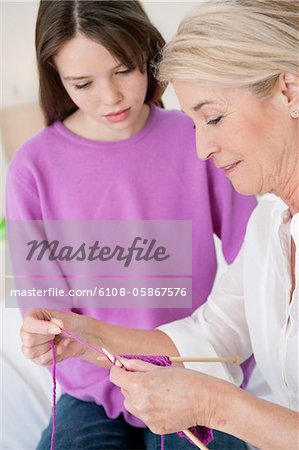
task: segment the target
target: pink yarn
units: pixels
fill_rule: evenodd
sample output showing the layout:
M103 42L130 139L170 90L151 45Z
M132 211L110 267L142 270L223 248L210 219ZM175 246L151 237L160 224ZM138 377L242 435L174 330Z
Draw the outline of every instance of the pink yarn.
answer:
M57 385L56 378L56 354L54 341L55 340L51 341L51 345L53 361L52 372L53 385L52 412L52 420L53 424L52 428L51 443L50 450L54 450L55 443L56 425L56 389Z
M207 445L214 439L213 432L211 429L203 426L193 426L188 429L204 444ZM189 438L189 437L185 435L182 431L176 433L179 434L177 435L186 439L190 442L193 443Z
M52 419L53 424L52 429L51 442L51 446L50 450L54 450L56 427L56 361L56 356L54 340L51 342L51 346L53 358L52 372L53 388L53 396ZM118 355L127 359L136 359L151 363L160 366L171 366L172 363L169 357L165 355ZM213 431L207 427L201 426L195 426L188 429L206 445L210 443L213 439ZM62 332L91 350L107 358L111 362L106 354L91 344L82 340L81 338L67 330L61 329ZM191 442L189 438L182 432L176 433L181 437L185 438ZM161 439L161 450L164 450L164 437L162 434ZM117 359L115 356L113 363L115 365Z
M153 355L145 355L147 356L139 355L118 355L120 356L127 359L132 359L141 360L150 363L160 366L171 366L172 363L169 357L170 356L160 355L155 356Z
M107 355L96 347L89 343L84 341L79 337L71 332L61 328L61 331L83 345L84 346L103 356L107 357Z
M161 435L161 450L164 450L164 435Z

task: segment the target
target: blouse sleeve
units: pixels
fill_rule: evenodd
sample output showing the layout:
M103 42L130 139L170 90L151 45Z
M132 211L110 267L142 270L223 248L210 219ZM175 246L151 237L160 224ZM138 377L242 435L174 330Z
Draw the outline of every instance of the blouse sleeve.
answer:
M238 355L243 363L252 353L250 338L246 318L243 295L243 249L234 262L222 276L205 304L198 308L191 316L159 327L159 329L168 335L176 346L181 356L221 357L225 356ZM233 364L207 363L185 363L185 367L191 369L203 372L233 382L237 385L241 384L243 375L239 365Z

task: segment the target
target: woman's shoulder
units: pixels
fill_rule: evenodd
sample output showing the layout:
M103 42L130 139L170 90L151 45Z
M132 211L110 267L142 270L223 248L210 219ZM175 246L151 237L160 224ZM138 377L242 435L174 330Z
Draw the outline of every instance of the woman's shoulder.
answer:
M266 219L267 223L272 216L276 216L282 213L288 209L287 205L277 196L273 194L268 193L263 195L259 198L258 205L254 212L255 220Z
M263 241L266 243L268 239L272 234L272 230L278 230L284 215L288 209L287 205L278 197L274 194L265 194L259 198L258 204L251 216L248 223L247 229L247 233L249 237L253 234L259 241Z

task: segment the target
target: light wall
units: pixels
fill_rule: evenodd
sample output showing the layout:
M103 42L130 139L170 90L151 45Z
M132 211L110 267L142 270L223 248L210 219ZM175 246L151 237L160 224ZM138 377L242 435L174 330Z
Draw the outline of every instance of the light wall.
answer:
M3 62L4 60L2 99L2 106L6 107L18 105L21 103L34 102L37 100L37 95L38 87L35 60L34 41L34 33L35 23L38 6L38 2L28 2L4 1L1 6L2 8L2 31L3 35L2 48Z

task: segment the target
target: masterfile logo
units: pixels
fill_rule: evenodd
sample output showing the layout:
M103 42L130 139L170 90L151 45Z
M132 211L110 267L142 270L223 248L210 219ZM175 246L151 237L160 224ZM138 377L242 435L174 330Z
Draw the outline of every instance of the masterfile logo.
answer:
M189 307L192 303L192 221L9 221L7 234L9 250L6 256L6 286L7 306L17 306L17 302L25 307L40 307L43 303L48 306L51 300L51 306L80 307Z

